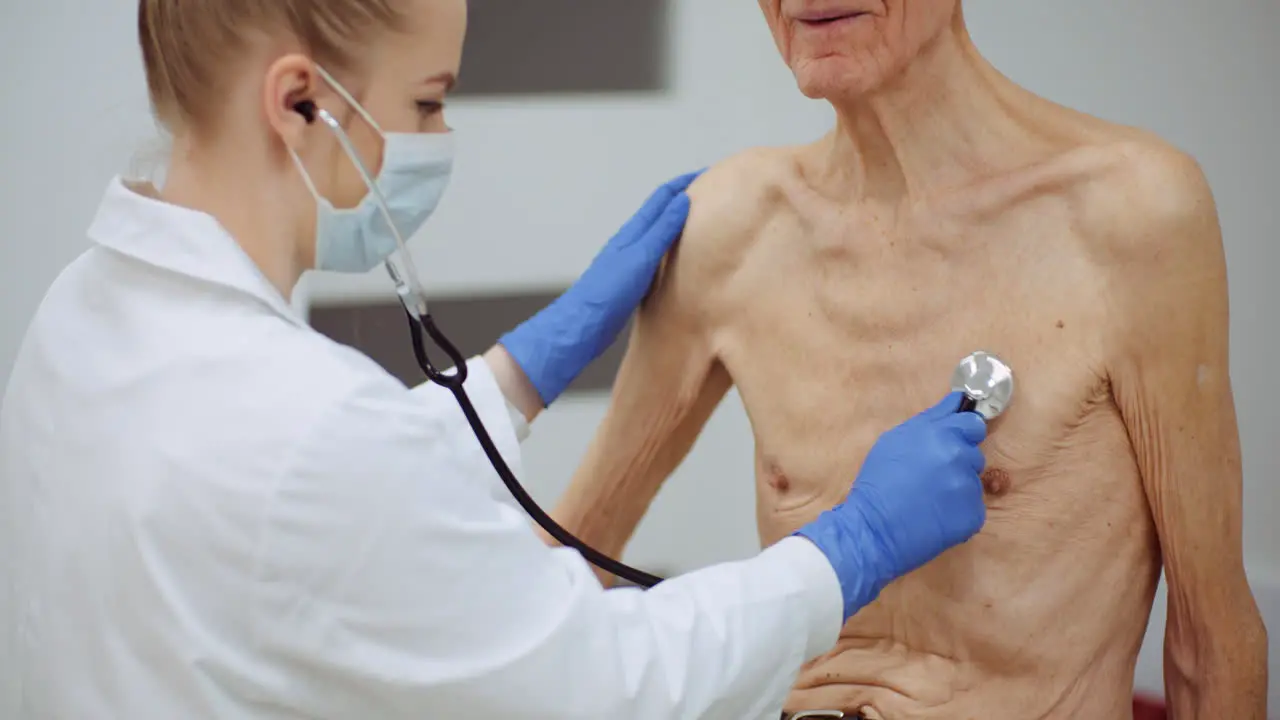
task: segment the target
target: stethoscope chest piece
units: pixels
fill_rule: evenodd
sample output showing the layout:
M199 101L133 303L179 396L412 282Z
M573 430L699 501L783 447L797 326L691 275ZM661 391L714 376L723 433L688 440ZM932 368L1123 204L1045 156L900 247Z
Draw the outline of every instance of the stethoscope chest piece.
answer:
M977 351L964 358L955 369L951 381L951 390L964 393L965 397L961 410L971 410L981 415L989 422L1002 414L1011 402L1014 390L1014 380L1012 371L1008 365L995 355L982 351Z

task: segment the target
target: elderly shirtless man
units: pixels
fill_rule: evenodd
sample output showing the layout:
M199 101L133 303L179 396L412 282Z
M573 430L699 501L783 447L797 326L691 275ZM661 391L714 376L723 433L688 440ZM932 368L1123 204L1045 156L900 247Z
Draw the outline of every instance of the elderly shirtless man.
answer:
M1162 565L1170 587L1165 656L1168 700L1174 720L1264 720L1266 681L1266 635L1242 568L1240 455L1228 368L1228 311L1223 250L1211 192L1195 161L1148 134L1071 111L1020 89L981 58L967 33L958 0L760 0L777 44L806 96L828 99L838 113L837 128L810 146L749 151L711 168L696 182L686 234L637 321L606 420L556 515L587 541L616 555L731 384L738 387L755 435L759 527L762 543L774 543L839 501L877 435L932 403L959 359L977 348L998 353L1017 373L1018 393L985 442L988 521L980 535L887 588L846 626L837 649L802 672L787 708L793 712L825 708L884 720L1116 720L1130 718L1134 668Z

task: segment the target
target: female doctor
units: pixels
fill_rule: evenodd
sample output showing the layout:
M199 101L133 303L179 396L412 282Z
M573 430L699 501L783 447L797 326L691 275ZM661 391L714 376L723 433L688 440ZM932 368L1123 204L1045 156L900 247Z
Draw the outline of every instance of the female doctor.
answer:
M449 394L431 385L408 391L368 359L311 331L285 301L305 269L363 272L386 260L397 248L384 209L408 238L429 216L448 178L452 145L441 111L460 58L465 22L464 0L141 0L140 37L153 106L174 136L174 151L163 188L117 180L110 185L89 233L94 245L55 281L24 340L0 416L0 536L4 568L1 717L10 718L557 718L561 719L776 718L800 664L832 648L842 623L890 581L976 533L985 518L979 479L984 422L952 396L884 435L870 453L846 502L753 559L694 572L647 591L602 589L579 553L545 546L502 490ZM687 213L686 177L659 189L564 296L470 363L467 390L504 456L516 465L525 424L612 340L637 306ZM355 161L368 167L383 195L370 194Z

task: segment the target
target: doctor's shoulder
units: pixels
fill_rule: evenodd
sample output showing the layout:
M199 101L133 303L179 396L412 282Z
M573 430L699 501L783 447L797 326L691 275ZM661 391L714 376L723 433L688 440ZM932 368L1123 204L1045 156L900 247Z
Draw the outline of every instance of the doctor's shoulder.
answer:
M369 357L355 349L334 341L308 328L292 332L269 348L263 347L257 362L263 374L263 382L273 385L281 405L293 416L290 420L301 431L335 421L343 414L360 414L376 409L376 415L359 419L364 423L389 423L427 435L440 431L439 419L400 381Z

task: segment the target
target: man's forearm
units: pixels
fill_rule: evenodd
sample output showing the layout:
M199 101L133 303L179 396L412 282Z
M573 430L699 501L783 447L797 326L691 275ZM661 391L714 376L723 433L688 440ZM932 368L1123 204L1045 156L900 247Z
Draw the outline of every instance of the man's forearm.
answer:
M1235 630L1222 632L1212 640L1213 649L1195 653L1195 660L1190 668L1176 661L1171 654L1166 654L1166 687L1171 720L1213 720L1229 718L1233 720L1267 720L1268 667L1266 630L1260 620L1240 620Z
M616 533L604 532L600 526L593 522L594 518L589 505L585 505L576 498L565 498L550 512L554 519L577 537L598 551L615 559L620 559L626 546L629 534L621 538ZM613 587L618 579L609 572L594 566L592 570L605 588ZM546 543L552 546L559 544L546 533L539 528L539 534Z

